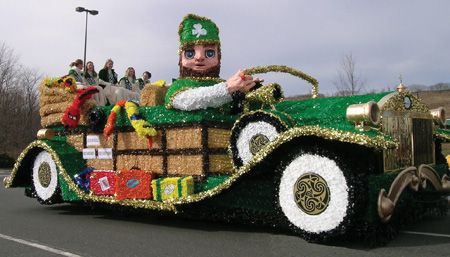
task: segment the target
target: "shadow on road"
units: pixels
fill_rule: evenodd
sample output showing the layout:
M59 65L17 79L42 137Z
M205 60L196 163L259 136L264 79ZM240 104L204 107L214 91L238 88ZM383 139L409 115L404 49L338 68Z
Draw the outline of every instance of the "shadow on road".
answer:
M56 211L60 214L65 215L87 215L97 219L119 220L127 222L138 223L146 225L181 228L185 229L205 231L209 232L226 231L252 233L267 233L277 235L292 235L292 233L277 231L269 227L254 226L247 224L241 224L222 222L199 220L188 218L168 212L160 212L144 210L138 210L130 208L105 205L90 205L79 203L75 204L65 204L47 207L49 210ZM362 242L357 240L329 243L326 245L341 247L358 250L368 251L374 248L386 245L390 247L411 247L437 245L449 243L450 239L445 237L431 237L429 236L392 232L393 239L383 244L378 244L374 245L369 242ZM418 224L412 225L405 227L406 230L433 233L440 233L433 231L440 228L444 225L447 234L449 234L450 226L450 222L449 215L442 217L430 217L426 218Z

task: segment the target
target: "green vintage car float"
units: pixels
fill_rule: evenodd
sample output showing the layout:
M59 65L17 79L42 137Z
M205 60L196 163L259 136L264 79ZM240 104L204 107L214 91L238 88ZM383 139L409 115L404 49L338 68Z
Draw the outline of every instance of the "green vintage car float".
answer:
M47 123L38 136L20 155L10 176L4 180L5 187L24 187L27 195L38 199L41 204L68 202L103 203L111 205L170 212L199 218L260 224L290 230L311 241L320 241L351 236L373 237L387 232L389 226L406 219L430 212L446 213L448 205L446 198L450 189L447 164L441 152L441 144L450 141L450 131L444 128L445 113L442 108L431 110L420 99L401 84L396 91L356 96L317 98L318 84L315 79L299 71L283 66L271 66L263 68L247 69L247 75L270 71L288 72L313 84L312 97L306 100L284 100L279 84L265 85L247 94L241 103L242 112L230 114L228 109L223 108L186 112L168 109L163 105L137 107L133 105L94 107L85 113L86 121L68 132L60 122L62 108L57 114L55 102L52 109L41 105L41 114ZM140 137L131 123L137 119L144 121L156 130L157 134L150 138ZM71 94L43 88L41 92L41 101L50 100L49 96ZM106 120L114 112L116 116L110 137L101 133L111 120ZM53 123L47 115L56 115Z

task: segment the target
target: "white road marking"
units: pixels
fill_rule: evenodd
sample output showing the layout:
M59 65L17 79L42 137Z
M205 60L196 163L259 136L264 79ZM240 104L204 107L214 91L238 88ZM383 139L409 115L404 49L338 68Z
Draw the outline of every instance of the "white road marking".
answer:
M12 241L22 244L37 248L38 248L45 251L57 254L64 256L75 257L80 257L82 256L78 255L68 252L56 249L51 247L36 243L31 242L21 239L16 238L2 234L0 234L0 238L1 238Z
M431 233L425 232L406 231L401 231L402 233L409 234L422 235L438 237L445 237L450 238L450 235L448 234Z

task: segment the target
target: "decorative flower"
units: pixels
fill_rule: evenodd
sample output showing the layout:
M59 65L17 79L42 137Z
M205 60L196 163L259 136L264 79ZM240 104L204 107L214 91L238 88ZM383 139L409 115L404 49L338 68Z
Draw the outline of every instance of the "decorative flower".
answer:
M192 35L196 35L197 38L204 35L207 35L207 30L203 28L201 24L198 23L193 25L194 29L192 29Z

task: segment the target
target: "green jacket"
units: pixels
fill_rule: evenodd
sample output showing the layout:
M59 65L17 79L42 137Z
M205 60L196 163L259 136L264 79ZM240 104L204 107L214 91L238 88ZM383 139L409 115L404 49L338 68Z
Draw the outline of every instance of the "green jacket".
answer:
M100 79L106 82L113 83L111 84L116 84L118 83L117 72L116 74L113 68L112 71L114 79L113 81L110 81L108 74L108 69L106 68L100 70L98 75Z

